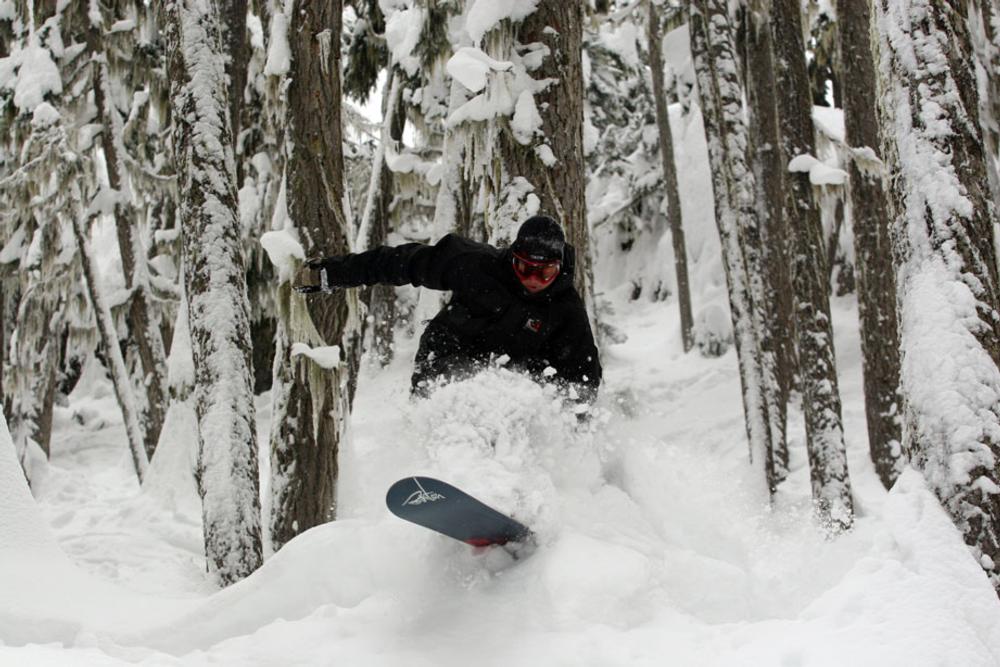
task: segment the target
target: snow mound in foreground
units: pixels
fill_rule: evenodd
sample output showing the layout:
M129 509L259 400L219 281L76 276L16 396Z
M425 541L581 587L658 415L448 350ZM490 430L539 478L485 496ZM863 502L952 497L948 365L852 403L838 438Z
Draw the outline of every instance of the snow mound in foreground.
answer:
M770 552L731 554L743 564L726 564L696 548L662 541L636 524L638 509L624 492L607 485L596 488L586 504L590 526L566 513L567 523L544 539L534 554L518 563L500 549L479 554L458 543L399 521L348 520L315 528L294 539L250 578L212 596L197 610L169 624L122 640L122 644L165 651L195 664L230 663L286 664L292 655L300 664L323 664L333 658L351 665L465 665L470 654L481 664L658 664L668 654L673 664L837 664L992 665L1000 655L1000 629L996 599L921 477L909 470L886 499L877 516L861 520L857 532L840 537L835 550L843 562L840 571L817 587L803 586L802 578L785 584L813 592L796 607L774 589L775 609L759 605L770 593L752 585ZM733 541L755 534L789 548L803 537L772 516L773 525L754 525ZM734 612L727 615L714 607L727 599ZM774 564L788 574L807 570ZM793 548L790 559L804 556ZM825 558L812 566L828 567Z

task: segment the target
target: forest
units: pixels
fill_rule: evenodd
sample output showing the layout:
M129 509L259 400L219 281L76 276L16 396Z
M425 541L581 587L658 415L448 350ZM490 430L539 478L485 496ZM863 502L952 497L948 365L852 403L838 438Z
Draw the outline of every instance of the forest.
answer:
M647 664L672 653L680 664L998 664L1000 652L1000 0L0 0L0 662L15 664L462 664L461 655L484 649L487 664ZM525 220L542 213L559 221L576 255L572 283L586 310L605 372L596 400L571 409L560 383L524 376L500 357L481 374L443 385L427 398L409 397L409 375L425 324L449 303L447 292L386 284L312 292L300 289L312 260L456 235L505 250ZM536 541L526 558L495 547L473 549L388 517L383 500L389 483L416 474L439 475L532 526Z

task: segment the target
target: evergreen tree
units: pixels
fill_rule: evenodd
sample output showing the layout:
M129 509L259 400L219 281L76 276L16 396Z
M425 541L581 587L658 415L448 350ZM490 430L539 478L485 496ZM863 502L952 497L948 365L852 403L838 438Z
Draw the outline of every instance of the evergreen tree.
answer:
M272 473L270 535L276 550L302 531L335 518L339 449L345 434L357 376L361 329L358 299L355 290L342 290L332 295L303 296L291 293L289 283L280 286L281 314L276 355L271 442ZM354 233L345 196L342 146L340 61L341 5L340 1L297 7L291 19L291 80L287 94L292 148L287 170L290 213L307 256L314 257L350 253ZM307 354L293 354L292 343L303 343L315 347L337 346L340 362L334 369L323 368Z
M673 148L673 139L668 112L664 81L664 65L661 52L662 42L659 13L654 1L648 0L647 26L649 62L656 113L660 153L666 197L667 214L673 246L683 345L685 353L693 347L693 323L690 288L687 264L687 256Z
M984 144L987 173L995 205L1000 206L1000 0L970 0L968 20L972 45L979 66L977 70L979 81L980 115Z
M776 100L775 66L771 23L771 0L755 0L747 5L742 29L747 88L749 131L756 204L766 269L763 302L767 332L763 343L774 359L773 388L767 392L772 452L769 468L772 489L787 475L788 459L787 432L787 408L794 381L796 357L788 240L791 235L785 217L784 206L786 186L784 163L781 151Z
M2 98L3 171L0 189L10 206L0 218L5 271L9 293L5 315L13 314L4 383L4 398L17 453L30 482L34 463L44 461L49 452L54 403L62 357L62 340L79 276L79 263L71 230L72 214L81 211L81 189L93 191L86 183L77 183L80 174L93 174L77 163L84 159L69 132L83 125L89 111L80 83L87 71L78 49L67 49L61 35L62 7L43 3L36 7L18 5L10 24L8 65L14 78Z
M739 77L733 29L726 0L697 0L690 5L691 50L698 82L699 97L708 143L713 185L716 220L722 247L734 334L739 362L743 404L751 461L764 465L768 484L772 489L775 483L767 398L768 374L773 372L773 360L766 357L762 339L765 334L763 309L764 265L754 195L754 183L748 155L748 132L743 113L744 91Z
M125 118L117 103L121 98L130 102L131 96L112 80L111 68L113 59L105 45L105 16L100 12L88 16L90 25L85 35L92 69L92 87L97 117L102 126L101 141L109 190L107 197L113 202L113 212L126 290L129 290L128 322L132 338L137 344L142 369L140 387L144 390L146 410L141 424L143 441L148 458L155 451L167 406L165 351L157 317L151 306L152 297L146 251L140 233L131 182L126 164L127 150L124 143ZM119 18L112 15L110 23Z
M904 461L899 413L899 337L895 292L895 272L892 261L888 199L878 156L873 152L879 149L879 122L876 108L870 102L877 97L875 71L869 34L871 9L868 3L855 4L847 0L838 0L840 55L844 78L852 83L843 90L843 96L847 144L855 149L849 165L851 205L861 331L866 412L871 458L882 482L888 490L899 475Z
M905 447L950 514L995 588L1000 591L1000 412L1000 301L994 231L997 210L989 193L981 130L976 118L979 102L972 71L970 38L966 23L966 4L959 0L876 0L873 25L884 26L879 35L879 110L884 122L883 153L889 172L898 175L890 181L893 249L896 263L902 352L901 373Z
M224 68L225 41L220 5L214 1L176 0L170 10L174 40L169 63L174 106L175 156L183 193L180 218L183 226L184 275L195 375L195 407L199 425L197 480L203 506L203 529L209 569L224 586L246 576L262 564L256 435L252 386L249 311L237 205L236 178L227 81Z
M800 378L806 424L806 443L809 457L814 501L819 518L835 530L849 528L853 521L853 507L843 431L829 300L829 278L819 212L814 203L812 186L807 173L789 173L787 177L786 214L793 238L792 269ZM776 84L779 124L782 130L782 150L786 166L799 155L815 155L815 141L799 0L774 0L772 22L775 60L784 65L777 68Z

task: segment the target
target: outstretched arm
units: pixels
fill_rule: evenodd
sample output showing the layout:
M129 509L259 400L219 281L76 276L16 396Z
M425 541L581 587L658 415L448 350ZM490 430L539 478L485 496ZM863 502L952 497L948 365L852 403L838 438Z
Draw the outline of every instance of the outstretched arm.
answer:
M331 288L383 284L424 286L432 289L443 290L451 289L450 271L456 258L463 252L465 240L453 235L447 235L434 245L411 243L395 246L382 246L365 252L334 256L312 261L306 264L310 269L319 272L317 284Z

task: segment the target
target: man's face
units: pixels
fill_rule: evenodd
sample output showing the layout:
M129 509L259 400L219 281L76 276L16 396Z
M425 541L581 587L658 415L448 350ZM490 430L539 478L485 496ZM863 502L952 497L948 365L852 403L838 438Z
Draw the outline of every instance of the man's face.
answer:
M515 253L512 258L513 269L520 282L529 293L538 293L550 286L559 275L562 263L558 260L534 260L519 254Z

